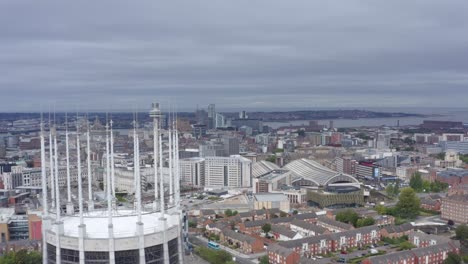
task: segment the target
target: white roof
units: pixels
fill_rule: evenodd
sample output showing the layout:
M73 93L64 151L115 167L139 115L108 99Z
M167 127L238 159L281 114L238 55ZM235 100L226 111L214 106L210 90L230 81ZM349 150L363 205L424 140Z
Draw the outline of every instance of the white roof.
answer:
M112 219L114 231L114 236L118 238L135 236L136 232L136 225L138 218L134 211L130 210L120 210L116 212L115 211ZM88 216L84 217L84 222L86 226L86 232L88 237L93 238L108 238L108 224L107 211L94 211L88 213ZM163 230L163 222L159 220L160 216L159 212L155 213L146 213L142 214L142 222L144 225L144 234L149 234L159 232ZM78 237L78 227L80 223L79 215L74 215L72 216L63 216L62 218L64 225L64 234L67 236ZM170 228L178 223L178 215L166 215L167 221L167 227Z

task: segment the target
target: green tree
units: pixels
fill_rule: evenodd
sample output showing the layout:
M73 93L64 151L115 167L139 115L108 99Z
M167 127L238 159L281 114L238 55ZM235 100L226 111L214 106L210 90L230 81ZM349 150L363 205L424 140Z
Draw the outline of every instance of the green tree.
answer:
M373 225L375 224L375 220L371 217L365 217L367 218L362 218L357 220L356 228L357 227L361 227Z
M297 215L298 214L298 210L294 210L293 213L293 215Z
M468 226L464 224L461 225L460 225L455 229L456 237L457 239L465 241L466 240L468 240Z
M449 252L447 257L444 261L443 264L462 264L462 260L461 256L455 253L451 252Z
M407 250L411 249L415 247L413 244L408 241L404 241L402 242L398 245L398 246L400 250Z
M10 252L1 257L0 258L0 264L15 264L19 263L24 264L37 264L42 263L42 257L40 253L38 252L32 251L34 252L29 252L26 250L21 250L17 252Z
M226 209L224 213L226 217L234 216L233 215L233 211L231 209L227 209L227 211Z
M420 201L415 192L412 188L403 188L399 196L399 200L397 204L396 203L396 208L398 216L409 219L414 219L418 216L420 207Z
M392 184L391 184L387 185L387 186L385 190L388 196L393 197L394 195L394 188Z
M417 172L413 174L410 179L410 183L409 184L411 188L417 192L421 192L423 189L423 181L420 173L418 172Z
M374 207L375 211L377 211L378 214L382 215L386 215L387 213L387 207L386 207L383 205L379 204Z
M262 226L262 230L265 234L266 237L271 230L271 224L267 223L266 223Z
M423 180L422 189L422 191L427 192L431 192L431 183L429 181Z
M341 222L350 224L354 226L356 226L359 217L357 213L351 209L348 209L337 213L335 219L336 220Z
M276 163L276 156L275 155L271 155L273 156L268 156L270 157L266 158L266 161L273 162L271 163Z
M262 264L269 264L269 262L268 255L264 256L263 256L259 259L259 263Z

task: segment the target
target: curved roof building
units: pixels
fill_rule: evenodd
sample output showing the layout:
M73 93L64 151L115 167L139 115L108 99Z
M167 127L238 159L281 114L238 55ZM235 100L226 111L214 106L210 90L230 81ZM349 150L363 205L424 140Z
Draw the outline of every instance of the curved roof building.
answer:
M252 176L253 178L257 178L270 172L274 170L280 169L281 168L277 165L273 163L268 161L262 160L263 161L259 161L252 164Z
M301 185L305 185L322 187L337 183L350 183L359 184L359 181L350 175L339 173L328 168L324 166L317 162L307 159L301 159L290 162L282 168L291 171L294 176L293 183L295 182Z

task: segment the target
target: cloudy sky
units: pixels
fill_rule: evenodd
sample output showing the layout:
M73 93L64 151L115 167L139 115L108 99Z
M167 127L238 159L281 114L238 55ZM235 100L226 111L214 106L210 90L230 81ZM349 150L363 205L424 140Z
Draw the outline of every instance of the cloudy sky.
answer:
M468 105L468 1L403 0L289 1L264 0L206 1L120 1L116 0L38 1L2 0L0 4L0 111L31 111L54 105L59 109L122 109L135 107L144 108L154 100L176 102L180 109L189 110L215 102L218 109L284 109L322 107L434 107L462 107Z

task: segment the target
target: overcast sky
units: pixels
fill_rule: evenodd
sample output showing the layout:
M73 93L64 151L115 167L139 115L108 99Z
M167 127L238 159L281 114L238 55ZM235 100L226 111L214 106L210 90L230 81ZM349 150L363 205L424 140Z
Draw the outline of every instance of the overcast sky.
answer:
M1 0L0 5L0 111L22 111L39 110L53 104L59 109L104 109L147 108L153 100L177 102L180 109L189 110L215 103L218 109L283 109L321 107L406 107L410 106L431 107L463 107L468 105L468 1L397 0L285 1L268 0L200 1L119 1L115 0L39 1Z

